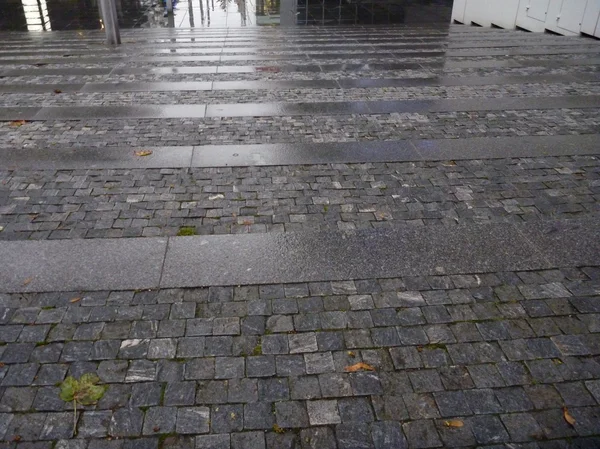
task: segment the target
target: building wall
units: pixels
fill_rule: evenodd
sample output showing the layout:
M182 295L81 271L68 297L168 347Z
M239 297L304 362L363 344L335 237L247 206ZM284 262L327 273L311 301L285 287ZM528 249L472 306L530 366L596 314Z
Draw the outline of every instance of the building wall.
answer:
M581 33L600 37L600 0L455 0L452 15L453 21L466 24L472 24L486 27L495 26L508 29L521 28L534 32L542 32L546 30L565 35L577 35Z

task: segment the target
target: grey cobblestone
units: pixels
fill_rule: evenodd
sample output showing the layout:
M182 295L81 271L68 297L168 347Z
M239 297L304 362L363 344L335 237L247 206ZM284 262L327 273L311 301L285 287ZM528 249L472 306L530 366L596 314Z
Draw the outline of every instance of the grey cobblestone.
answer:
M435 225L451 226L462 223L516 222L597 216L596 185L600 176L596 157L556 157L532 159L511 159L492 161L458 161L449 167L441 162L370 164L346 164L343 169L329 165L288 167L268 167L206 169L146 170L115 170L108 176L102 171L79 170L57 171L0 171L0 201L9 211L0 215L0 239L26 239L49 223L61 230L45 235L49 239L68 238L127 237L123 230L139 226L160 228L160 235L175 235L182 226L193 226L198 234L250 232L278 232L305 229L338 229L341 223L352 223L359 228ZM223 317L216 320L189 319L187 331L189 335L236 335L240 333L239 320ZM518 298L522 292L527 299L568 297L572 295L561 282L498 290L504 299ZM63 313L75 322L89 320L89 308L26 311L41 316L37 320L57 322ZM424 311L431 323L443 323L449 318L439 306L447 302L445 290L430 291L426 300L433 307ZM397 299L388 294L375 296L378 307L419 304L421 297L404 291ZM78 326L74 339L84 339L102 330L102 313L110 313L109 309L94 308L95 322ZM363 308L372 300L340 286L339 292L349 295L353 311ZM281 287L274 295L261 298L275 300L275 308L284 313L294 309L293 303L282 299L285 293ZM148 324L134 323L132 338L154 337L158 328ZM173 305L172 318L194 317L194 306L187 304ZM344 318L336 312L323 315L325 325L336 328L345 326ZM264 228L241 224L233 217L251 214ZM119 307L116 318L139 316L140 308ZM211 201L214 182L218 182L225 198ZM292 226L292 218L297 212L310 219ZM21 335L20 341L44 339L42 335ZM11 320L30 322L36 318L18 314ZM372 193L371 183L385 183L385 188ZM373 212L361 212L356 209L357 204L368 205ZM461 302L469 300L453 290L450 295ZM248 311L256 316L258 303L248 304ZM508 193L497 188L507 183L515 187ZM483 307L477 313L480 318L492 318ZM329 205L317 204L320 197L329 197ZM95 229L100 222L111 224L106 229ZM154 309L157 319L165 319L159 309ZM297 304L313 304L303 299ZM318 182L321 178L338 181ZM384 220L377 213L385 211ZM449 177L461 180L450 183ZM477 294L490 294L488 289ZM150 317L148 308L143 316ZM466 188L470 195L462 195Z
M600 274L598 267L567 267L544 270L412 277L150 291L0 294L0 439L14 449L391 449L445 447L528 448L597 447L600 436L600 332L598 297ZM566 156L375 164L335 164L203 169L25 170L13 167L0 169L0 240L122 237L172 235L188 225L198 234L273 232L555 220L598 217L599 173L597 156ZM464 84L455 86L325 89L316 87L194 91L22 93L3 94L0 106L180 104L465 99L580 97L600 94L597 81L468 85L468 76L596 75L597 64L570 65L563 62L573 43L553 36L461 28L457 41L529 40L525 46L564 51L562 55L483 56L451 58L467 64L517 61L528 66L380 70L366 65L379 36L393 43L412 34L409 26L378 28L377 36L365 28L297 30L296 45L309 33L318 33L318 46L341 45L356 56L333 60L364 65L358 70L303 72L313 56L292 60L300 71L278 71L282 61L244 61L246 52L225 47L256 45L251 33L267 33L270 42L286 34L279 29L246 30L239 43L215 28L209 53L242 56L224 66L265 65L271 71L250 73L103 75L70 75L75 59L45 68L64 67L65 75L46 75L27 64L39 57L20 55L10 46L0 57L24 62L3 67L28 67L21 77L0 77L0 84L37 85L56 83L282 80L402 79L442 76ZM364 141L599 133L600 108L539 110L182 119L98 119L29 121L18 127L0 122L1 147L33 149L182 145ZM95 371L108 390L97 404L79 410L76 438L71 439L71 405L59 399L60 384L67 375L77 375ZM102 33L47 35L60 51L75 44L101 56L87 67L107 67L115 55L96 46ZM146 30L137 37L149 45L128 41L123 54L153 53L159 45ZM183 66L166 58L164 62L124 61L119 67ZM257 54L286 56L291 52L261 49ZM576 419L572 427L565 421L563 406ZM590 57L589 53L568 56L574 63ZM368 53L356 44L368 34ZM210 61L189 61L189 66L215 65ZM448 420L461 420L464 427L449 427ZM444 43L447 34L427 30ZM45 52L29 42L26 51ZM138 33L123 31L126 41ZM419 44L432 37L420 35Z

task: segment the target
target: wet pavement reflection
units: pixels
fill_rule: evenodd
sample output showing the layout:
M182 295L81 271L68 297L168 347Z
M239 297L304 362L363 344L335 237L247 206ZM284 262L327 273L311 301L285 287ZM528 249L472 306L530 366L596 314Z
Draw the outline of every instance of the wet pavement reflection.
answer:
M232 28L280 25L292 26L303 25L393 24L398 23L449 23L451 14L452 0L174 0L174 12L172 16L166 13L165 0L116 0L120 28L158 28L169 27L184 28L223 27ZM3 0L0 22L0 31L25 31L76 30L101 29L102 25L98 11L98 0Z

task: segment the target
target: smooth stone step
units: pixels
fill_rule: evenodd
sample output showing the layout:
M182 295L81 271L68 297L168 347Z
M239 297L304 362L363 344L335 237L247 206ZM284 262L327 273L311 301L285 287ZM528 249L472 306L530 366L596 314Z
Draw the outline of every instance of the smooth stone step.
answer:
M308 282L356 279L550 269L558 267L596 265L600 254L600 233L596 222L587 220L549 222L536 227L529 224L495 224L448 227L438 226L382 230L311 232L156 238L0 242L0 259L5 262L0 275L0 293L29 292L133 289Z

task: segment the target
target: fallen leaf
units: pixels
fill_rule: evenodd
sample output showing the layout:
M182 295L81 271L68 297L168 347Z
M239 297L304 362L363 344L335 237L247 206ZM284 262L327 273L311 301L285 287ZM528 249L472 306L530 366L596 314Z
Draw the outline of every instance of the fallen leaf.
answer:
M12 440L13 442L17 442L21 441L22 437L19 435L15 435Z
M5 363L4 362L0 362L0 368L4 367L5 365Z
M350 351L348 351L348 356L354 358L356 356L354 352Z
M158 432L160 431L160 427L159 426L155 426L154 428L153 426L153 430L154 432Z
M34 277L30 277L26 279L25 279L23 283L23 286L26 286L32 282L33 278Z
M62 90L58 89L54 89L54 93L57 94L63 93L62 92Z
M418 352L422 352L423 350L423 346L419 345L418 347L417 345L417 350Z
M81 297L74 297L76 298L72 298L69 302L71 303L75 303L80 301L81 299Z
M565 420L569 425L574 427L576 420L572 417L568 411L567 407L563 407L563 416Z
M281 434L285 432L285 430L278 425L276 424L274 424L273 427L273 431L276 433Z
M345 370L347 372L355 372L363 370L366 371L375 371L375 368L365 363L361 362L351 366L346 367Z
M455 161L451 160L451 161L444 163L441 165L448 166L455 166L457 165Z
M460 420L451 420L449 421L445 421L444 424L446 427L459 428L463 427L464 426L464 422Z
M141 151L136 151L134 155L142 157L151 155L153 152L149 150L143 150Z
M10 122L10 126L17 127L23 126L23 125L27 123L27 121L25 120L15 120Z

